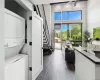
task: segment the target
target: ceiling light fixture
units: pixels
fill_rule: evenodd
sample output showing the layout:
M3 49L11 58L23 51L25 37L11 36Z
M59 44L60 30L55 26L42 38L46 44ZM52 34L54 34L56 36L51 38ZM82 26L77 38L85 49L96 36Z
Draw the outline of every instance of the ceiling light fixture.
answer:
M77 3L77 0L74 0L73 3L75 7Z

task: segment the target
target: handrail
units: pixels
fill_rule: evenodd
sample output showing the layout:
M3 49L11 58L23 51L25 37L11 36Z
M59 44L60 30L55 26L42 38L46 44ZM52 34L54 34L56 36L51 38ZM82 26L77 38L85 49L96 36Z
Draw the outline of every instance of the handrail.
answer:
M46 31L45 27L43 32L45 32L45 35L47 40L46 40L48 45L49 45L48 40L48 38L45 31ZM43 27L44 27L44 26L43 25Z
M43 34L45 36L42 36L46 38L44 39L46 44L47 44L48 49L50 46L50 36L48 26L47 22L46 17L44 6L42 3L42 5L44 15L43 16L44 20L43 31L44 29ZM41 17L42 16L40 12L39 7L37 4L36 7L38 11L39 16Z
M49 47L50 45L50 38L49 40L50 36L48 26L47 22L46 17L44 6L42 3L42 5L44 14L45 20L45 24L47 31L46 29L48 37L47 40L48 38Z
M44 39L43 37L43 43L46 43L47 48L51 47L50 46L50 42L49 39L50 41L50 36L48 26L45 13L44 5L42 5L44 14L43 15L44 25L43 23L43 28L44 32L43 30L43 35ZM41 17L42 16L38 5L34 5L34 8L39 16Z
M40 18L41 17L41 13L40 12L39 7L40 6L36 5L39 13Z

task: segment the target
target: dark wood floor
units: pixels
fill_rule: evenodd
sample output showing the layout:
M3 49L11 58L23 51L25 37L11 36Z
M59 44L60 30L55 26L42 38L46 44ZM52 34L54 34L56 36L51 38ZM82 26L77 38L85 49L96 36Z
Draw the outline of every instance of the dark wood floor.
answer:
M63 56L61 50L55 50L53 54L44 56L44 69L41 74L40 74L36 80L75 80L75 72L74 71L69 69L69 68L73 69L73 65L68 65L68 68L66 64Z

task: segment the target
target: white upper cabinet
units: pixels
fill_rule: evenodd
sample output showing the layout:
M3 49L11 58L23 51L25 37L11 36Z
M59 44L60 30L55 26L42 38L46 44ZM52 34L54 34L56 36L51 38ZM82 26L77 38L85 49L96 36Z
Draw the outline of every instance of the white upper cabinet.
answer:
M25 37L25 19L24 19L16 14L6 9L5 10L5 15L4 13L5 21L4 34L4 38L20 38Z

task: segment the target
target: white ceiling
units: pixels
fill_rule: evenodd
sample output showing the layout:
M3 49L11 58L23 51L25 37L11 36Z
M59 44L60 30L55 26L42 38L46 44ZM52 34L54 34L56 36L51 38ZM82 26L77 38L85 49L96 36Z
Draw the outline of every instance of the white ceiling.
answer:
M35 4L47 4L59 2L72 1L76 1L74 0L30 0Z

